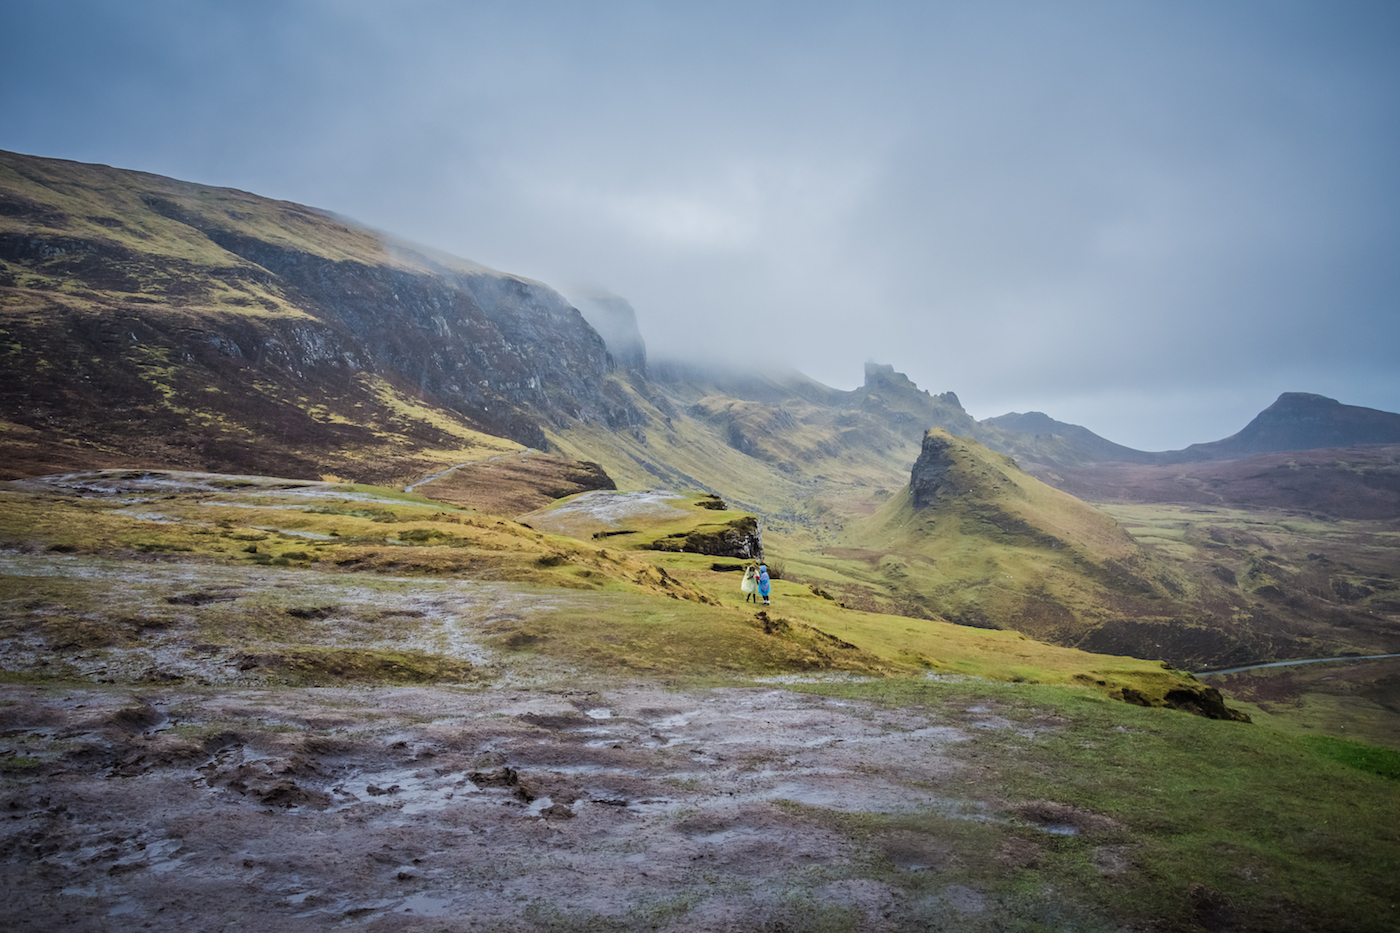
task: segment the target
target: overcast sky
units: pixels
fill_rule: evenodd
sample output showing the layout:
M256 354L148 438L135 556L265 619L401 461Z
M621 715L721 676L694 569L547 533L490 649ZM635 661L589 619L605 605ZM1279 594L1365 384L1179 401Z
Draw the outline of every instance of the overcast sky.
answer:
M604 287L633 303L653 358L713 354L757 366L789 366L842 389L860 384L866 359L892 364L931 392L953 390L976 417L1037 409L1137 448L1164 449L1231 435L1284 390L1321 392L1352 404L1400 410L1400 3L1335 0L878 3L326 2L7 1L0 5L0 148L132 168L307 203L563 290Z

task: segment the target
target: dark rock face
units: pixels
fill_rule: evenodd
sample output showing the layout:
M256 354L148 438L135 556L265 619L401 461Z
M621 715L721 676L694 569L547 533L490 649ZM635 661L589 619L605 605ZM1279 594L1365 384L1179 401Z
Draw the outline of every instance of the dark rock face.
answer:
M910 491L913 507L918 510L934 505L939 498L958 495L960 491L954 469L955 463L952 456L953 445L946 437L931 433L925 436L920 454L911 471Z
M977 423L962 407L956 393L946 392L936 395L921 389L903 373L896 372L891 365L868 362L865 366L865 383L853 392L847 405L855 410L878 417L906 436L918 437L930 427L940 427L960 436L975 436Z
M614 428L631 424L640 417L623 399L610 397L604 389L609 357L603 340L559 294L541 284L503 275L418 274L406 270L325 259L217 230L204 231L219 245L275 275L298 298L296 303L352 340L375 370L393 373L497 433L534 446L544 446L544 436L532 416L542 415L558 425L569 419L601 421Z

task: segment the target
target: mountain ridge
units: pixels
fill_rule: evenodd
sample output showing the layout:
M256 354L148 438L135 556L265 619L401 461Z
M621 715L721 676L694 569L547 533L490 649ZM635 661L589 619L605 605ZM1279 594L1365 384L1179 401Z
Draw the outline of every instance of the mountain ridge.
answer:
M1178 464L1243 458L1258 454L1400 443L1400 414L1345 404L1324 395L1302 392L1284 392L1241 430L1221 440L1192 444L1183 449L1167 451L1143 451L1114 443L1081 426L1058 421L1041 412L1012 413L981 420L978 425L996 427L1021 435L1063 437L1090 463ZM1077 464L1051 462L1048 466L1072 466Z

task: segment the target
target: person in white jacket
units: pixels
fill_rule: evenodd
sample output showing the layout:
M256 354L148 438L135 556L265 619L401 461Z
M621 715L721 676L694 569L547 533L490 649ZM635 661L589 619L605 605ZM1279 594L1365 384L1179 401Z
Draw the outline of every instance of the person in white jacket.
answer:
M758 575L758 566L751 564L746 567L744 578L741 584L741 591L746 594L745 602L747 603L751 601L755 603L759 602L757 575Z

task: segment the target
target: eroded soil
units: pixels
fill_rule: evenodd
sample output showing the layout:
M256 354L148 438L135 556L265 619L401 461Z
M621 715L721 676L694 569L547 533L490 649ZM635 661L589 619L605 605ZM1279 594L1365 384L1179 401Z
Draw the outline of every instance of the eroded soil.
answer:
M998 928L998 898L963 882L957 871L966 841L928 828L962 825L1004 828L1007 859L1033 862L1038 847L1024 835L1105 831L1099 818L1043 801L1013 806L979 796L976 761L965 754L978 737L1057 726L1016 724L983 706L918 713L761 687L671 691L648 686L524 691L457 688L291 689L258 691L74 689L0 687L0 759L6 763L0 807L0 859L8 888L0 924L15 930L194 929L479 929L582 928L752 930L830 921L858 929ZM904 814L933 820L896 830L851 831L863 820ZM1099 854L1106 875L1123 870L1125 855L1111 846Z

